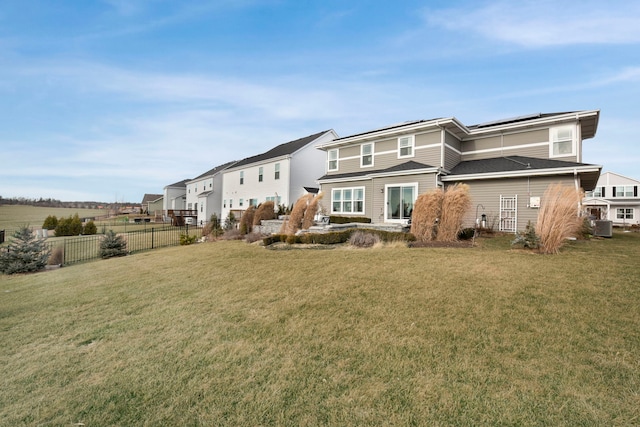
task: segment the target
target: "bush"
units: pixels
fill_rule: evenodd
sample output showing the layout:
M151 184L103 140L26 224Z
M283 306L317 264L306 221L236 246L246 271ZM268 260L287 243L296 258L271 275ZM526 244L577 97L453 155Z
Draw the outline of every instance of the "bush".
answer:
M335 224L359 223L370 223L372 222L371 218L363 217L354 217L340 216L336 216L332 215L329 219L330 223Z
M87 235L93 235L97 234L97 227L92 219L84 225L82 234Z
M100 244L100 254L101 258L105 259L107 258L123 256L127 255L126 246L126 242L122 236L116 234L113 230L109 230L104 236Z
M438 220L441 215L442 204L445 193L440 189L434 189L418 196L415 202L412 217L411 232L416 236L417 240L422 242L434 240L437 234L437 226Z
M466 184L456 183L455 185L448 187L444 193L442 204L441 214L436 237L437 241L449 242L456 241L459 231L461 230L463 218L471 206L471 199L469 193L469 186Z
M190 235L182 233L180 236L180 245L188 245L192 244L196 241L197 237L194 235Z
M224 233L221 226L220 221L215 213L212 214L208 223L203 227L202 234L203 237L212 236L214 239Z
M50 252L43 239L36 239L32 231L26 226L21 226L13 235L14 240L7 248L0 253L0 272L7 274L23 273L39 271L45 268Z
M235 229L237 222L237 220L234 215L233 212L229 212L229 213L224 223L224 230L227 231L234 229Z
M473 228L463 228L458 234L458 240L471 240L473 237L475 233L475 229Z
M348 241L350 245L357 247L363 247L367 248L372 247L380 242L381 240L379 235L369 232L360 231L356 231L356 232L352 234Z
M255 232L250 232L252 233L249 233L244 236L244 240L248 243L253 243L257 241L261 240L265 237L263 234Z
M515 238L511 243L512 246L521 246L528 249L538 249L539 247L540 241L535 231L535 227L531 223L531 221L529 221L524 231L518 232Z
M348 242L353 233L360 232L364 232L376 235L384 242L405 241L415 241L415 237L411 233L395 232L391 232L371 229L359 230L354 228L340 231L325 233L307 233L299 236L282 234L272 235L264 238L263 242L265 246L280 242L286 242L292 244L298 243L309 244L339 244Z
M298 199L294 205L288 220L285 220L282 225L281 232L287 234L294 234L301 229L306 210L308 206L311 202L314 196L310 194L306 194Z
M69 216L68 218L62 218L58 220L58 224L55 228L55 237L66 236L75 236L83 234L83 227L82 222L77 213L73 217Z
M315 216L318 211L319 206L318 205L320 200L322 199L323 195L322 193L318 193L315 197L312 198L305 211L301 226L303 230L308 230L314 223Z
M43 229L51 230L55 230L57 226L58 222L58 220L56 216L49 215L45 220L42 226Z

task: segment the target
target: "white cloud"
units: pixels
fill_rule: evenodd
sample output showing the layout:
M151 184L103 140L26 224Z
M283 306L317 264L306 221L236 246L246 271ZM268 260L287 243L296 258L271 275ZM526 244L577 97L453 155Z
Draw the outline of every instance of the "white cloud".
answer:
M640 4L634 1L622 0L608 2L594 1L561 1L551 0L514 2L502 0L485 3L476 9L468 4L461 8L440 10L425 10L422 15L428 24L459 33L475 33L487 38L527 47L538 47L583 44L632 44L640 42L640 26L637 21L640 14Z

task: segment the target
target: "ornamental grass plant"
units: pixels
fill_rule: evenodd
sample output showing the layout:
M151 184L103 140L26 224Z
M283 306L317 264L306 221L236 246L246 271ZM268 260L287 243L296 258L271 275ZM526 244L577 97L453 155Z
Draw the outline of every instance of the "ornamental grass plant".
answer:
M436 241L447 242L452 242L458 240L458 235L462 227L462 222L465 215L471 206L471 201L469 193L469 185L461 183L457 183L447 188L443 195L441 213L436 236Z
M568 186L557 183L548 186L542 198L542 202L538 215L535 231L539 239L540 247L540 252L546 254L557 254L569 237L577 237L580 233L583 223L583 219L579 216L580 208L580 204L583 196L581 191L572 186Z
M414 204L414 208L412 214L411 233L415 236L417 241L422 242L435 240L437 229L437 222L441 214L444 195L441 189L435 189L419 195Z

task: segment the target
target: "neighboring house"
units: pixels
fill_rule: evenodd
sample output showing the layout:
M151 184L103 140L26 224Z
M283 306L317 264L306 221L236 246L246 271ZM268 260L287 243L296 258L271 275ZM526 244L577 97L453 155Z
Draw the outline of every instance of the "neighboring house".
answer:
M601 175L594 189L586 193L583 204L590 215L595 219L610 220L615 225L622 226L634 224L640 224L640 196L638 190L640 186L640 181L611 172L606 172Z
M168 210L182 210L186 209L186 183L190 179L186 179L164 187L163 209L166 221L168 218Z
M200 175L192 180L186 181L186 210L193 210L197 212L197 224L202 225L206 224L214 213L220 220L222 205L222 194L223 171L233 165L236 161L232 161L216 167Z
M375 223L393 223L406 224L411 216L414 203L419 194L440 187L445 188L458 182L469 184L473 207L465 220L465 226L471 226L485 213L488 225L500 230L513 232L524 229L528 221L536 222L540 199L549 184L559 182L589 190L594 189L602 166L582 163L582 140L594 137L598 124L599 110L547 114L536 114L470 126L466 126L454 117L409 122L337 139L318 145L326 154L326 172L318 181L325 196L323 203L333 215L369 217Z
M153 215L157 211L163 211L163 202L164 194L144 194L142 202L142 210L149 215Z
M316 183L317 177L324 173L325 154L314 147L319 144L324 144L336 138L337 134L332 130L328 130L279 145L262 154L246 158L240 161L223 171L223 182L221 219L225 219L232 210L236 217L253 204L255 206L266 201L273 201L277 206L282 204L289 206L305 193L305 187L313 188L317 187Z

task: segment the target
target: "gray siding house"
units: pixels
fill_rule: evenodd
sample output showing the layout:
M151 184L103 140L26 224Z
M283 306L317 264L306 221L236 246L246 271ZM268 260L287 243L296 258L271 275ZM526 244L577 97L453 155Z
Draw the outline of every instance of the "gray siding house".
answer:
M523 229L529 220L535 222L541 197L549 184L561 182L589 191L595 188L602 166L582 163L582 141L595 136L599 118L599 110L589 110L563 113L535 114L470 126L466 126L454 117L407 122L367 132L332 140L316 147L326 152L326 173L317 181L325 195L324 208L333 215L369 217L375 223L406 223L410 218L415 200L419 194L438 187L444 188L462 181L470 186L473 208L464 224L471 227L481 214L485 215L489 224L500 230L513 232Z

